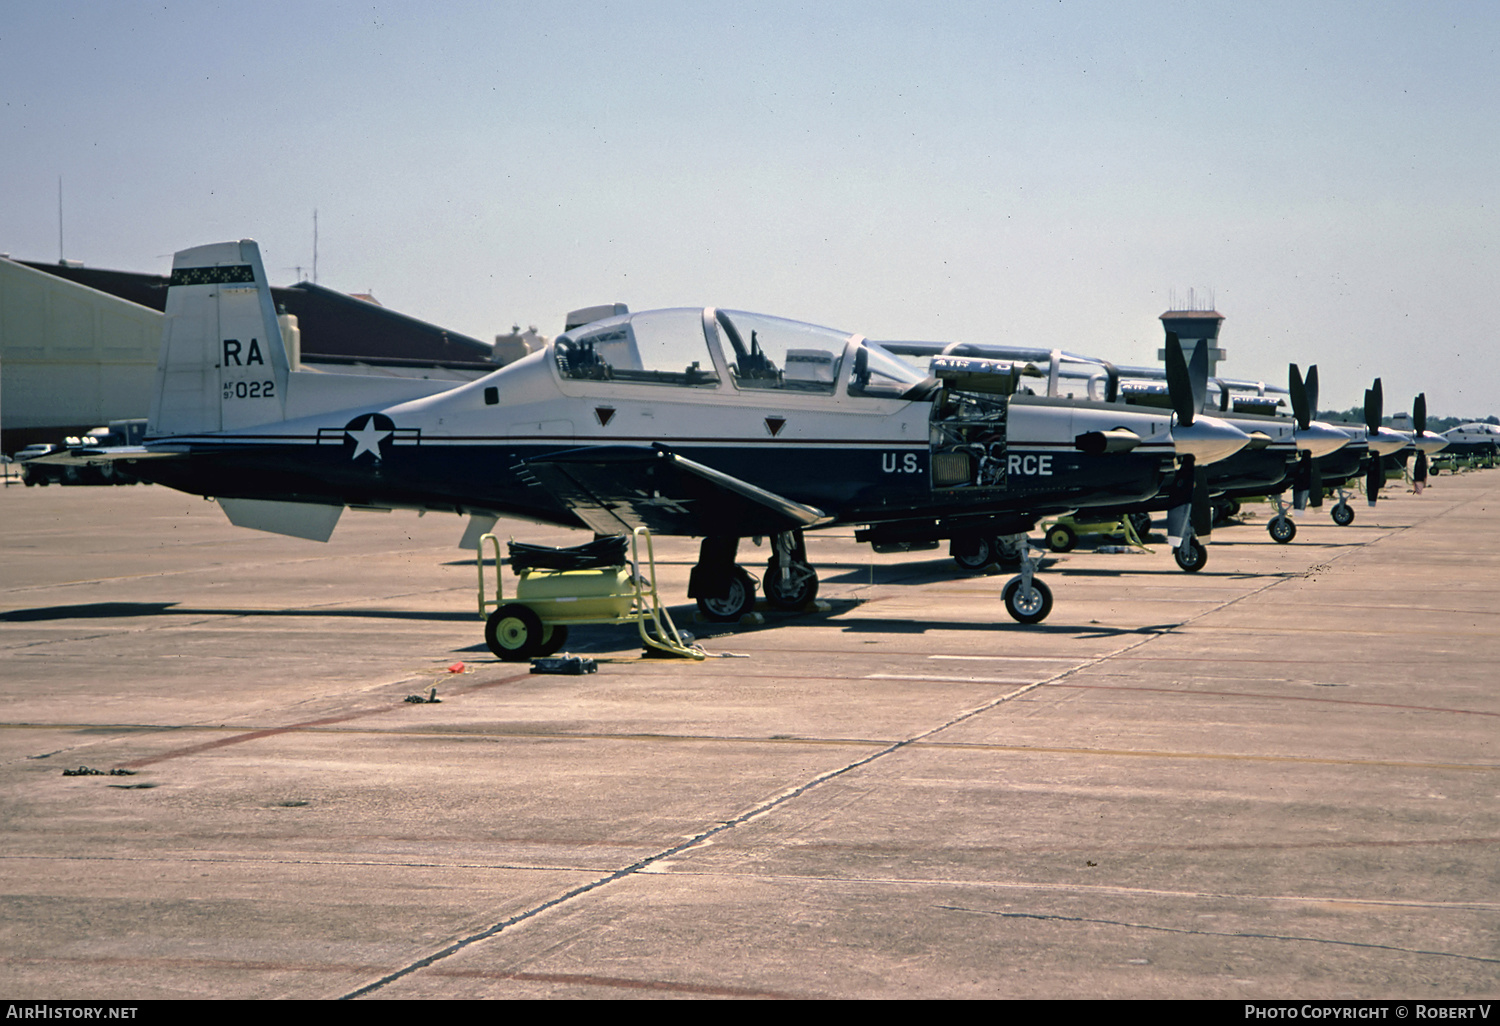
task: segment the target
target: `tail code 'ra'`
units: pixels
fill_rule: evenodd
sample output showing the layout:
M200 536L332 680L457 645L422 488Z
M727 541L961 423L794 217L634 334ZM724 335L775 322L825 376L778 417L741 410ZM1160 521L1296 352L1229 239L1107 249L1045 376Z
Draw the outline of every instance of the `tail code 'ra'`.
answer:
M152 436L193 434L231 430L284 420L289 380L289 361L257 244L252 239L185 249L175 255L168 294L157 380L147 431Z

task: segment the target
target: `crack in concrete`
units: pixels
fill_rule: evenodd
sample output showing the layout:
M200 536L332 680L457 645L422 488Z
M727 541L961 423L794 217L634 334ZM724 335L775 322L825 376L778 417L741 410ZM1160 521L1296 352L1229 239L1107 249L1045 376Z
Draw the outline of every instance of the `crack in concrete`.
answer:
M937 905L939 909L1010 919L1019 919L1114 926L1137 930L1170 933L1193 936L1206 936L1243 939L1262 939L1382 950L1402 953L1451 958L1490 964L1500 964L1500 959L1457 952L1437 951L1371 942L1245 931L1217 931L1164 926L1098 918L1069 916L1056 914L1017 912L1006 912L949 905Z

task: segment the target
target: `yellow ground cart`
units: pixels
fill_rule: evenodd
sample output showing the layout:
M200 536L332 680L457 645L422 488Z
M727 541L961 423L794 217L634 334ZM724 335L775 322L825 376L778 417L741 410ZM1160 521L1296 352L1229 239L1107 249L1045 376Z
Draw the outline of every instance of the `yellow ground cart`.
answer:
M1063 516L1043 522L1044 539L1049 549L1055 552L1068 552L1075 547L1080 536L1089 535L1120 536L1129 545L1148 551L1143 541L1143 536L1150 531L1150 518L1148 514L1132 514L1124 517L1105 519L1087 519L1076 516Z
M684 658L703 659L706 653L683 640L659 599L650 531L640 526L629 535L627 559L625 538L601 540L571 549L546 549L509 542L512 566L518 577L514 598L505 600L499 538L489 533L479 539L477 560L479 616L486 620L485 639L489 649L504 661L518 662L555 653L565 646L570 625L635 623L647 650ZM493 553L495 572L494 599L487 598L485 546Z

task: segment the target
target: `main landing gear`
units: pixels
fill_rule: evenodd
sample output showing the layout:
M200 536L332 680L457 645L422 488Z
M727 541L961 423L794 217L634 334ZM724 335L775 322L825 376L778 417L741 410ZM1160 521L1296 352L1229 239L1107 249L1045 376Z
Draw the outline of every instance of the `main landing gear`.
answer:
M704 620L732 624L755 609L755 578L735 562L739 538L712 535L701 542L699 560L691 572L688 595L696 601ZM1026 534L983 538L982 551L972 554L985 560L975 566L988 566L997 562L1020 567L1020 573L1007 582L1001 594L1008 614L1020 624L1034 624L1046 619L1052 610L1053 598L1049 587L1037 577ZM773 552L761 585L770 604L781 610L803 609L816 598L819 583L816 570L808 564L802 531L790 531L771 537Z
M702 539L700 557L690 576L688 595L696 600L700 614L710 622L732 623L754 611L756 596L756 579L735 561L739 541L737 537L712 536ZM772 539L773 552L761 585L771 605L782 610L804 609L816 597L819 583L816 570L808 564L802 531L792 531L775 535Z
M796 610L804 608L816 598L819 583L816 571L807 562L804 539L801 531L776 534L772 539L773 551L763 583L765 595L772 605L781 610Z
M1019 568L1021 547L1025 544L1025 535L961 535L950 539L950 553L958 567L971 572L982 572L994 567L1013 570ZM1017 538L1021 539L1020 548L1016 542Z

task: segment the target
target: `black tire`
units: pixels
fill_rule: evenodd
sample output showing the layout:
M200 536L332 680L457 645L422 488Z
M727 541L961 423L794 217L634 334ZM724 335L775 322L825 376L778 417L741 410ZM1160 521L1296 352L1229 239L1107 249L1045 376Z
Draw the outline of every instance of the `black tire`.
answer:
M995 564L998 548L994 539L986 537L964 539L954 539L950 546L952 557L959 567L969 572L981 572ZM973 548L965 550L971 544Z
M1129 514L1128 518L1137 537L1143 543L1151 532L1152 521L1149 513L1140 512Z
M1354 522L1355 518L1355 512L1353 508L1346 503L1339 503L1334 506L1331 511L1331 516L1334 523L1339 526L1347 526Z
M1021 595L1022 579L1018 576L1010 580L1006 585L1003 592L1003 599L1008 614L1016 621L1023 624L1032 624L1040 622L1048 616L1052 608L1053 600L1050 590L1045 583L1034 577L1032 581L1032 594L1024 599Z
M727 595L714 598L697 597L698 609L703 617L710 622L734 623L754 610L756 592L754 579L742 568L735 566L731 575Z
M536 656L550 656L561 650L566 644L568 637L568 627L564 625L544 625L544 639Z
M541 621L535 612L523 604L512 603L501 606L491 613L486 622L485 641L490 650L501 659L508 662L522 662L540 654L546 635Z
M819 582L816 572L810 565L794 562L792 572L791 591L783 591L779 559L774 556L769 561L766 575L762 582L763 592L774 607L784 610L801 610L814 600L818 592Z
M1055 524L1046 533L1046 543L1052 551L1061 553L1070 551L1077 545L1077 534L1071 527L1065 524Z
M1206 547L1196 538L1191 538L1173 550L1174 558L1179 568L1186 572L1194 573L1200 570L1206 565L1207 559Z
M1296 534L1296 525L1291 519L1284 517L1276 517L1269 522L1268 531L1272 539L1280 544L1286 544L1292 541Z

